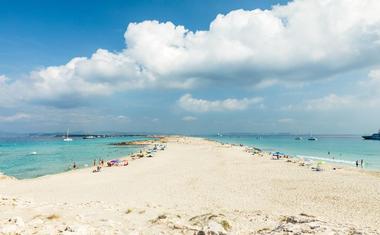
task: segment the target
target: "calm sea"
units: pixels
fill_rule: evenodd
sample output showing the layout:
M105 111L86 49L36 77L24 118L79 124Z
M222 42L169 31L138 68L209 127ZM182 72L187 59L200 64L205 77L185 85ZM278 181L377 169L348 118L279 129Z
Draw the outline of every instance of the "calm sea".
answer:
M92 166L94 159L101 159L108 160L113 158L125 156L140 149L138 147L126 146L114 146L109 144L112 143L143 139L148 139L143 137L121 137L89 139L76 138L71 142L64 142L62 138L50 136L18 136L16 137L0 137L0 171L6 175L13 176L20 179L30 178L67 171L74 161L79 167L83 167L87 165Z
M207 138L221 142L226 143L243 144L249 146L260 148L260 149L273 152L276 151L282 152L290 155L307 159L321 160L331 162L342 163L354 166L356 160L364 159L365 168L375 170L380 170L380 141L364 140L359 136L316 136L319 141L307 141L308 136L303 136L303 140L295 140L295 136L266 135L262 136L254 135L224 135L222 136L207 136Z
M127 146L114 146L109 144L112 143L135 140L148 139L144 137L124 137L102 138L86 140L81 138L76 138L71 142L64 142L61 138L50 136L18 136L16 137L0 137L0 172L21 179L30 178L67 171L74 161L80 167L91 166L94 159L101 158L107 160L128 155L139 150L139 147ZM256 135L224 135L222 136L201 136L203 137L225 143L243 144L249 146L257 147L266 151L279 151L294 156L308 159L321 160L346 164L354 166L356 160L364 159L365 164L365 168L373 170L380 170L380 141L370 141L362 140L360 136L317 136L319 141L308 141L307 136L303 136L304 140L295 140L295 136L264 135L260 136Z

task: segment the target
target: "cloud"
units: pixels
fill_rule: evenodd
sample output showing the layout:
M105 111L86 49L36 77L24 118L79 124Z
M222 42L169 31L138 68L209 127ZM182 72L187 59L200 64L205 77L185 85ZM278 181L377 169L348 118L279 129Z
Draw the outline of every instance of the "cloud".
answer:
M248 98L240 99L233 99L231 98L223 100L216 100L212 101L200 99L193 98L191 94L184 94L178 101L179 106L183 109L190 112L204 112L227 111L237 111L244 110L253 105L261 103L263 99L260 97Z
M111 95L116 92L123 92L134 89L164 88L169 89L189 89L201 85L213 83L221 85L226 84L235 86L256 85L263 88L279 83L302 83L325 78L343 72L369 66L378 62L380 51L380 2L376 0L296 0L285 5L278 5L269 10L236 10L224 15L220 14L212 21L207 31L191 31L182 26L177 26L170 22L146 21L139 23L130 23L124 35L126 44L126 48L118 52L112 52L100 48L91 56L74 58L64 65L46 67L32 72L27 79L0 84L2 97L8 95L18 101L31 101L57 107L70 107L84 104L90 97ZM13 93L23 89L23 94Z
M360 88L365 89L369 94L378 95L380 96L380 69L374 69L370 71L368 75L368 79L359 82L359 84Z
M119 115L115 117L115 119L120 120L126 120L130 119L126 116L122 115Z
M191 116L186 116L182 118L183 121L188 122L192 122L197 120L197 117Z
M283 119L278 119L277 122L280 123L284 124L293 123L294 121L294 119L290 118L281 118Z
M306 104L305 109L308 110L322 110L320 111L334 110L342 108L349 107L354 103L356 102L356 101L355 97L351 96L339 96L335 94L331 94L324 97L310 100L306 101Z
M152 118L151 121L154 122L159 122L159 119L157 118Z
M0 116L0 122L13 122L21 120L29 119L31 116L28 114L22 113L18 113L13 115L7 116Z
M5 82L7 82L9 80L7 76L3 75L0 75L0 85L5 84Z
M380 104L380 69L372 69L368 74L368 78L358 81L355 85L355 89L348 94L337 94L333 93L323 96L319 98L309 99L297 104L291 104L285 105L280 109L283 111L323 111L321 112L339 111L345 109L372 109L377 108Z

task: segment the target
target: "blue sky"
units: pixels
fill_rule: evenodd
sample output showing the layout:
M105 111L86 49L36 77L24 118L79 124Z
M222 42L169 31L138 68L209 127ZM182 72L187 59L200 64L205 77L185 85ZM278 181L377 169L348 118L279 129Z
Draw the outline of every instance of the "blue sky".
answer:
M370 0L351 2L347 0L327 1L308 0L284 1L233 0L185 1L3 1L0 5L0 130L7 132L61 131L69 127L74 131L117 131L185 133L198 134L221 132L258 132L329 133L358 134L372 132L379 128L380 82L380 18L377 13L380 9L380 3Z
M267 8L274 4L283 3L287 1L269 0L264 1L250 0L212 0L200 1L184 0L178 1L158 0L122 1L118 0L106 2L102 0L91 0L77 1L73 0L59 1L40 0L36 1L10 0L2 0L0 11L0 56L0 68L3 74L10 75L18 75L29 72L34 69L43 66L56 65L65 63L72 58L78 56L89 56L99 48L105 48L111 51L124 49L124 41L122 36L130 22L140 22L146 20L170 21L176 24L184 25L191 30L207 29L211 21L220 13L224 14L236 9L244 9Z

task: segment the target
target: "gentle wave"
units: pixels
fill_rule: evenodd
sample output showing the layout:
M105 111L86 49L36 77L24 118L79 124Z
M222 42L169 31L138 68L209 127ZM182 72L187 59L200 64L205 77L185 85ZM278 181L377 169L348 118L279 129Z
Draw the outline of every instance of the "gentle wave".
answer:
M355 164L355 161L350 161L338 159L333 159L321 157L314 156L302 155L295 155L299 158L302 158L316 160L321 160L331 162L341 163L353 165Z

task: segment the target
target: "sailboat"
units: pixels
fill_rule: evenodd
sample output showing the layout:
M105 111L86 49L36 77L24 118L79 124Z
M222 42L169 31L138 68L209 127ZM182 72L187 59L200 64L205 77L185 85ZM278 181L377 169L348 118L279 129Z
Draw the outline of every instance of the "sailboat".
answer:
M310 136L308 139L310 141L316 141L319 139L316 137L314 137L311 133Z
M311 136L307 139L310 141L317 141L318 139L318 138Z
M69 129L67 129L66 137L63 139L66 143L67 142L73 141L73 139L71 138L69 138Z

